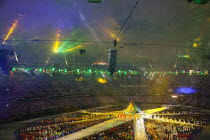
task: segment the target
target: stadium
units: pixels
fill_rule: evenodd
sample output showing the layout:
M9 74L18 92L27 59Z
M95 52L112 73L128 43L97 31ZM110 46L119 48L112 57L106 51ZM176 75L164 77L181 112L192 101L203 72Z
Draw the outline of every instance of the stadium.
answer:
M0 7L0 42L0 139L5 140L133 140L208 140L210 135L210 29L210 2L206 0L98 0L33 0L29 1L21 0L0 0Z

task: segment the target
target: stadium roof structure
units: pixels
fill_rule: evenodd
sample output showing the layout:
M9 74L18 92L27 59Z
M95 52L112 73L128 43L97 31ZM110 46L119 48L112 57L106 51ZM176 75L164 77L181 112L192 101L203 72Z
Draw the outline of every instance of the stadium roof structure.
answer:
M111 48L115 48L113 42L115 39L117 41L116 48L118 50L117 65L135 64L143 56L147 57L155 68L170 67L172 63L175 63L177 55L180 51L180 49L184 49L188 51L190 56L196 67L207 65L209 61L210 42L209 40L210 20L209 16L210 10L210 2L203 5L188 2L187 0L180 1L174 0L159 0L155 1L151 0L136 0L132 1L122 0L105 0L98 3L91 3L87 0L67 1L60 1L56 0L50 1L41 1L33 0L29 2L25 2L25 0L2 0L0 6L0 19L2 23L0 26L1 43L6 44L14 44L18 51L18 55L21 55L20 62L27 64L35 63L40 64L47 62L59 53L63 58L59 60L52 60L61 63L70 63L92 64L93 62L100 61L108 62L106 51ZM79 49L85 49L86 53L82 57L79 53ZM141 50L141 55L138 51Z

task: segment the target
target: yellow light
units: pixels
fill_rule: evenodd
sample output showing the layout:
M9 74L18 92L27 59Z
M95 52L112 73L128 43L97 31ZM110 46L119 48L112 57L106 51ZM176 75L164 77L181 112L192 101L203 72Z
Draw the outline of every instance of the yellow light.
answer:
M83 77L78 77L80 78L76 78L76 81L80 82L84 80Z
M197 36L196 41L200 41L200 37L198 37Z
M13 32L17 26L18 22L18 20L15 20L11 27L10 28L2 44L5 44L6 41L10 36Z
M172 95L171 97L173 98L177 98L177 95Z
M60 42L59 41L60 33L58 32L56 36L56 41L53 48L54 52L57 53L58 51L59 46Z
M112 33L114 32L109 29L105 28L104 29L105 33L110 37L113 39L117 38L116 37L116 34L114 33ZM119 37L118 36L117 41L120 41Z
M113 39L114 38L116 37L114 33L110 33L110 35Z
M166 107L160 107L162 108L158 108L146 110L143 112L151 114L152 113L163 111L164 110L168 108Z
M109 31L107 31L107 32L112 39L115 39L116 35L113 33ZM120 41L119 37L118 36L117 41Z
M94 62L93 65L108 65L108 63L102 62Z
M195 42L193 45L194 48L197 48L198 46L197 42L196 44Z
M98 78L97 81L102 84L103 84L107 83L107 80L102 78Z
M66 52L71 51L78 48L82 47L82 45L79 45L73 48L70 48L70 49L63 51Z
M86 44L75 46L77 47L74 47L64 51L62 52L66 52L74 50L79 48L85 45L91 44L89 43L84 43Z

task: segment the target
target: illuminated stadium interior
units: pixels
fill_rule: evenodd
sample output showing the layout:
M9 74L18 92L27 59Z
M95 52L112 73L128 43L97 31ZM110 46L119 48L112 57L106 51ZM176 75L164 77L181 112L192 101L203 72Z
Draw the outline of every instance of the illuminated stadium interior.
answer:
M208 140L210 135L210 4L210 0L29 0L0 0L0 126L0 140L132 140Z

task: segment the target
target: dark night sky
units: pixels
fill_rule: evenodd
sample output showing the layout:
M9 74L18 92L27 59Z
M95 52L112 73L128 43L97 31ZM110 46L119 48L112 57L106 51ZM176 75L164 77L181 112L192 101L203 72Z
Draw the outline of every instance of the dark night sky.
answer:
M142 55L148 56L156 67L171 67L175 62L176 56L180 48L174 47L172 45L181 45L181 48L190 48L190 53L193 60L198 66L204 63L204 64L208 63L206 56L210 48L210 2L205 5L196 5L192 3L188 3L187 0L141 0L119 37L121 42L132 42L138 44L134 46L129 46L123 45L125 48L119 49L118 62L120 64L132 64L136 62L141 54L139 52L141 47ZM10 38L21 39L27 40L32 39L54 40L56 37L56 30L60 29L61 35L61 39L90 40L105 41L113 42L113 38L107 33L112 31L113 35L118 30L125 20L137 0L102 0L102 3L98 4L93 4L86 2L89 0L0 0L0 34L3 39L8 29L21 13L24 17L20 21L17 28ZM20 58L22 62L43 63L51 52L54 42L16 42ZM85 56L80 57L77 50L71 52L65 53L66 56L70 62L90 63L99 60L107 60L106 55L106 49L113 48L113 44L91 43L82 48L87 48L87 52ZM193 42L199 36L201 40L198 49L190 47ZM141 45L141 43L152 44L160 44L160 46L154 45ZM168 45L170 46L162 47L164 45Z

